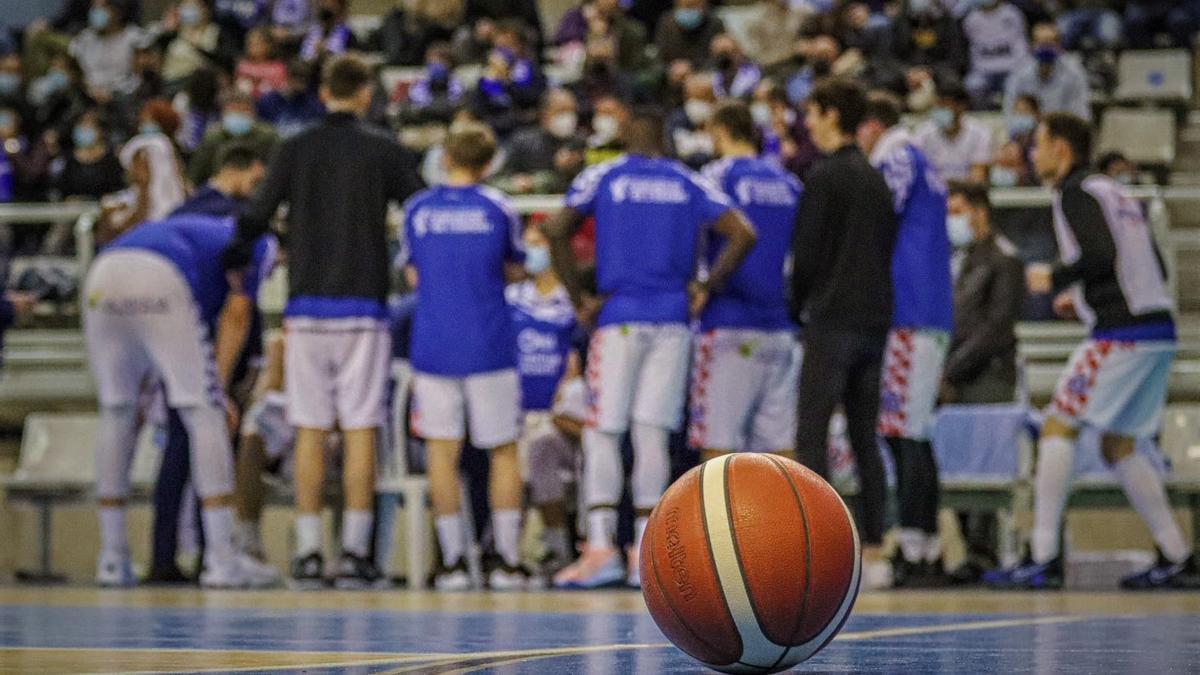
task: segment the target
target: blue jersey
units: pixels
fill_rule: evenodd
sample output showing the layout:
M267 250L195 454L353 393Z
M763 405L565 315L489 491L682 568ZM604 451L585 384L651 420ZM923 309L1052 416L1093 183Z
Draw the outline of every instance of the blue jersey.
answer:
M600 326L632 322L655 323L686 323L688 319L687 286L694 276L700 232L732 207L727 198L708 182L675 160L634 155L628 155L588 168L576 178L566 194L565 205L585 216L595 216L597 290L606 299L597 321Z
M414 265L419 278L410 349L414 370L429 374L458 377L516 367L516 360L510 314L505 298L505 262L522 262L521 221L502 193L485 186L438 186L421 191L409 199L404 208L405 232L399 262Z
M701 329L707 331L716 328L747 328L765 330L787 330L793 328L784 289L785 260L790 249L796 211L802 192L800 181L773 161L753 158L730 158L714 162L705 167L702 174L725 192L755 227L758 237L756 244L721 292L711 297L701 317ZM710 265L716 261L724 246L723 241L710 237L705 258Z
M572 348L576 325L574 309L564 288L559 288L549 296L543 296L531 281L509 286L506 295L510 307L516 346L517 369L520 377L523 408L528 411L547 411L552 408L555 394L564 372L568 356Z
M898 223L898 230L892 265L894 292L894 311L892 325L898 328L922 328L952 331L952 284L950 266L951 251L946 226L946 189L935 168L913 144L904 130L894 129L881 138L870 159L882 173L893 195Z
M234 235L234 220L230 218L217 218L201 215L181 214L169 216L164 220L144 223L117 238L105 250L137 249L151 251L165 257L177 268L190 287L204 322L212 329L229 292L229 287L221 260L222 253ZM270 271L275 259L275 246L273 238L264 235L256 243L253 251L252 263L243 280L243 292L255 300L260 285Z

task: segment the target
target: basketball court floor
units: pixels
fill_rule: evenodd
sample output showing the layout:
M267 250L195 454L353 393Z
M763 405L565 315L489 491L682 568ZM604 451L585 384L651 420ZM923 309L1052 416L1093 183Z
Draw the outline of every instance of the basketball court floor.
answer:
M110 591L78 587L0 587L0 673L182 673L239 672L272 673L689 673L702 668L666 642L645 611L639 593L624 591L560 593L438 595L424 592L256 592L143 589ZM862 595L845 629L829 647L798 669L802 672L977 673L1037 673L1194 672L1200 661L1200 594L1129 594L1115 593L997 594L982 592L901 592Z

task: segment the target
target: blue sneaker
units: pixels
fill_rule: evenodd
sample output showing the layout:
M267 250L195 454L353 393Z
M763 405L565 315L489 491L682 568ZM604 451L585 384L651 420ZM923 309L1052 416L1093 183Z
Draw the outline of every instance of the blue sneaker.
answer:
M623 585L626 580L626 570L619 551L613 547L603 549L584 547L581 557L573 564L562 570L554 577L554 587L562 589L592 589Z
M1180 563L1172 563L1159 550L1157 562L1147 570L1123 578L1120 583L1121 588L1128 590L1188 590L1200 587L1200 576L1195 555L1190 556Z
M981 580L988 587L999 590L1061 590L1064 585L1063 565L1061 556L1041 564L1035 562L1028 556L1014 568L994 570L984 573Z

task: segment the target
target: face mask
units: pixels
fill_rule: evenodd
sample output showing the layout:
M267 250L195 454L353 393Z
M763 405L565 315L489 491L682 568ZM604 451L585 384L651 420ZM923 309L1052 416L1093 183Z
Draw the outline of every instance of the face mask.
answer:
M63 71L57 70L50 70L43 79L46 87L49 91L59 91L65 88L69 82L67 75Z
M101 31L108 27L110 20L110 16L108 10L98 7L94 7L89 11L88 18L88 22L91 27L97 31Z
M446 65L440 62L433 62L428 65L427 71L428 79L432 82L445 82L449 77L449 70Z
M544 246L531 246L526 249L525 261L524 265L527 272L532 275L538 275L550 268L551 264L551 259L548 247Z
M6 73L0 73L0 94L11 94L17 91L20 85L20 77L13 73Z
M1024 114L1014 114L1009 118L1008 127L1011 136L1021 136L1031 133L1035 128L1037 123L1032 115Z
M91 147L97 142L97 134L94 128L81 126L77 126L73 128L72 139L75 146L79 148L86 148Z
M750 109L752 118L758 126L769 126L771 122L771 110L769 104L761 102L751 104Z
M954 113L950 109L938 106L931 110L930 117L935 126L942 131L949 129L954 124Z
M909 4L910 14L923 14L928 12L932 6L932 0L910 0Z
M194 26L199 24L201 16L200 9L196 6L192 4L181 5L179 12L179 17L180 23L184 26Z
M1115 180L1123 185L1130 185L1134 184L1134 178L1131 174L1123 173L1115 176Z
M712 114L712 104L706 101L698 100L690 100L684 103L684 111L686 116L691 123L696 126L701 126L708 122Z
M15 118L11 112L5 111L0 113L0 129L9 129L15 126Z
M1058 59L1058 50L1052 46L1038 46L1033 52L1034 58L1042 65L1053 65Z
M992 185L998 187L1015 187L1018 183L1018 176L1016 172L1006 167L994 166L989 171L989 180Z
M253 124L253 120L249 116L242 113L225 113L222 118L222 125L225 131L231 135L236 136L240 136L250 131Z
M161 133L161 129L159 125L153 122L146 122L139 126L139 134L150 134Z
M614 118L608 115L598 115L593 118L592 125L597 141L603 144L611 141L615 139L619 132L619 122Z
M334 18L334 14L332 10L328 8L321 8L318 13L319 19L322 23L330 23Z
M963 214L956 215L948 215L946 220L947 232L950 243L955 248L963 248L972 242L974 238L974 234L970 225L969 217Z
M574 134L577 129L578 121L576 113L572 112L564 112L554 115L548 122L547 129L551 135L559 139L563 139L568 138Z
M682 28L686 30L690 30L694 29L700 25L703 19L703 15L701 10L692 8L679 8L674 11L674 18L677 24Z

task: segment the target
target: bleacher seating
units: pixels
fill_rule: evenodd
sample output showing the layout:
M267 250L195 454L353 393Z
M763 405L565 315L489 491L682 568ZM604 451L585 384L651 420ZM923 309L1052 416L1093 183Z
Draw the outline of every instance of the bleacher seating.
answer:
M1177 138L1175 114L1168 110L1154 109L1108 108L1102 115L1097 146L1097 152L1119 151L1136 164L1160 167L1168 167L1175 161Z
M1185 49L1172 50L1132 50L1121 53L1118 61L1117 86L1112 98L1119 101L1134 102L1152 101L1183 104L1190 101L1193 93L1191 56Z

